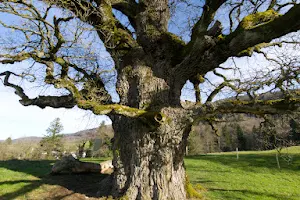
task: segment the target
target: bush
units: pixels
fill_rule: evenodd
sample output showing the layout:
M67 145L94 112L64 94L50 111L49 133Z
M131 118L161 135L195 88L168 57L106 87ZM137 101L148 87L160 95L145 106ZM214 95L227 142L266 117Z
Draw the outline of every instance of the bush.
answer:
M36 151L36 150L38 147L38 145L37 144L27 143L23 142L25 143L14 143L10 145L9 145L5 143L0 143L0 152L1 152L0 156L0 160L20 159L40 159L40 151Z
M92 154L93 157L112 157L113 154L111 150L106 146L101 147L98 151L94 151Z

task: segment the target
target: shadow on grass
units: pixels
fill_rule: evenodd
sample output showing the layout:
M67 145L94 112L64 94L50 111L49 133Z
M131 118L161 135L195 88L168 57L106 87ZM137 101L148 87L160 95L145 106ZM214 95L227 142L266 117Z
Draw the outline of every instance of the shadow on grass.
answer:
M89 197L95 197L108 196L107 191L103 191L99 194L100 181L107 177L107 175L97 174L72 174L54 175L50 175L52 164L56 161L42 160L35 161L23 160L9 160L7 161L0 161L0 168L4 168L10 170L23 173L34 176L39 178L39 180L20 180L6 181L0 182L0 188L4 185L12 185L16 184L25 183L25 186L18 190L13 192L4 194L5 195L0 196L0 200L5 200L16 199L16 197L21 196L38 188L45 184L50 185L56 185L61 186L69 190L67 194L56 194L56 196L50 199L60 199L65 197L74 193L79 193ZM5 179L5 174L3 175ZM72 193L70 194L70 190Z
M278 169L275 154L240 154L238 160L236 159L236 155L231 154L219 154L221 155L215 154L209 154L207 155L191 156L185 157L189 160L199 160L219 163L223 165L239 169L246 171L256 171L258 167L259 168L261 168ZM290 165L286 160L284 160L281 156L280 161L281 169L294 171L299 171L300 169L300 155L298 154L289 154L292 158ZM188 168L191 169L191 167Z
M252 197L250 198L257 197L257 199L261 199L263 197L278 199L286 200L291 199L295 199L295 195L294 197L288 197L285 195L273 194L265 192L257 192L249 190L242 190L228 189L230 190L215 188L211 188L208 190L220 192L221 193L223 198L226 199L232 199L230 200L237 199L247 199L247 197Z
M229 181L222 181L218 180L218 181L213 180L215 181L211 180L207 180L200 178L199 178L194 181L196 184L200 183L198 184L209 183L217 183L217 182L221 183L221 182L225 183L229 183Z

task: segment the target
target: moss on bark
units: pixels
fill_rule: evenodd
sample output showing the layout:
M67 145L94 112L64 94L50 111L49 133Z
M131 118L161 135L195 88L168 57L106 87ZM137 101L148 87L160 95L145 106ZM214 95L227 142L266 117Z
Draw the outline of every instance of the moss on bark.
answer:
M260 25L262 25L266 23L271 21L280 16L281 15L277 12L273 10L268 10L264 12L260 12L253 14L249 15L243 18L243 19L240 24L240 26L244 29L250 29L255 28Z

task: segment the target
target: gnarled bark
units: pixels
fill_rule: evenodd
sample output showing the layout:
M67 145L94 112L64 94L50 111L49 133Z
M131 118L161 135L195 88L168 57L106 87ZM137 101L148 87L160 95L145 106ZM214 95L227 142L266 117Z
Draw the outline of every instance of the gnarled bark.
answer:
M176 199L181 200L186 198L185 185L185 172L183 159L188 135L191 127L187 113L182 110L184 109L163 108L162 113L167 115L169 118L157 128L152 128L147 124L139 120L126 118L122 116L118 116L114 118L113 127L115 131L115 137L113 145L114 158L113 162L115 169L113 187L113 194L118 197L125 196L131 199Z

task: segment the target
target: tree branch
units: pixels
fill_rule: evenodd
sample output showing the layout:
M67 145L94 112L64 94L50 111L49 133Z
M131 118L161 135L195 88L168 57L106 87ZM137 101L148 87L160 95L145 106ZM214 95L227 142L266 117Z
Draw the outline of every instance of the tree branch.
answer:
M17 16L20 16L22 9L24 9L33 15L26 15L26 19L30 20L26 24L35 31L30 32L31 36L26 37L26 42L22 43L21 45L9 47L6 54L0 55L0 63L5 64L12 64L26 60L31 58L37 63L41 64L46 66L46 75L44 79L45 83L54 85L54 87L67 89L73 96L73 97L78 99L83 98L91 98L98 97L96 99L97 103L106 104L111 102L111 97L105 89L103 81L98 73L93 72L93 70L87 68L89 67L81 68L75 64L78 62L68 59L65 55L69 53L64 48L71 48L73 45L78 48L76 42L76 35L70 46L66 46L71 43L65 39L62 33L64 31L60 24L68 22L74 18L72 15L71 17L59 18L53 17L53 23L46 21L47 14L42 15L35 6L22 0L18 1L12 1L3 2L4 6L0 8L1 11L8 12ZM79 91L76 86L76 80L71 78L72 74L68 68L72 68L80 74L87 83L83 85L83 90ZM23 25L19 26L6 26L6 24L2 22L1 24L8 28L15 30L16 29L22 32L26 35L26 31L31 30ZM30 43L35 41L36 37L40 39L34 46ZM55 74L56 69L60 69L60 74ZM46 13L49 12L50 6L46 9ZM15 6L10 6L11 2Z
M138 4L133 0L111 0L111 4L114 9L118 10L128 17L129 20L131 24L135 29L136 27L136 23L135 18L137 14Z
M24 90L20 86L10 83L9 80L10 76L13 75L20 77L23 75L19 75L9 71L5 71L7 72L0 73L0 76L4 76L4 85L15 89L15 94L19 96L22 99L18 101L24 106L36 105L37 106L41 108L45 108L47 106L55 108L70 108L75 107L76 103L75 99L72 94L68 95L60 96L39 96L33 99L31 99L25 94Z
M118 51L118 55L123 55L125 51L137 46L136 42L129 31L115 18L112 12L112 2L114 6L123 5L123 8L126 4L125 1L97 1L97 6L96 6L89 2L85 1L74 1L52 0L46 0L46 2L59 6L68 10L72 12L77 17L81 20L91 25L96 29L98 34L100 38L103 42L106 47L108 52L111 53L113 58L116 59L114 56ZM130 4L128 7L133 9ZM126 13L126 9L122 11Z
M1 57L0 63L5 64L13 64L19 62L21 62L28 59L32 57L32 54L31 53L23 52L24 53L20 53L16 55L3 54L2 56L0 53L0 59Z
M259 44L263 43L262 47L276 38L278 38L292 32L298 31L300 28L300 5L298 4L293 7L285 14L281 16L281 15L272 10L268 10L264 12L257 13L246 16L241 22L238 28L232 33L226 36L222 35L217 37L205 35L200 39L195 40L185 47L184 53L185 53L183 61L174 68L173 67L172 72L179 85L178 88L182 87L185 83L188 80L197 73L204 74L218 67L230 57L235 56L239 56L252 55L253 49L257 49Z
M85 100L81 97L77 97L72 94L61 96L39 96L33 99L31 99L25 94L24 90L20 86L10 83L9 79L12 74L18 77L25 77L9 71L5 71L7 72L0 73L0 77L4 75L4 82L3 80L4 85L15 89L15 93L22 99L19 102L24 106L30 106L34 105L43 108L47 107L58 108L72 108L77 105L80 109L91 110L94 114L99 115L109 114L109 113L127 116L127 117L138 118L154 126L164 122L166 120L166 116L159 112L153 112L121 105L117 104L102 105L94 101ZM64 85L63 83L60 84Z
M244 18L237 29L231 34L226 37L224 42L228 44L229 51L231 56L239 56L246 55L242 52L256 45L262 43L268 43L273 39L278 38L292 32L298 31L300 28L300 5L298 4L290 9L287 13L282 16L274 11L272 10L267 10L267 11L250 15Z
M208 28L210 24L213 20L216 12L226 1L227 0L207 0L205 5L203 7L203 12L199 20L200 21L197 21L192 30L192 34L190 43L192 43L194 42L196 38L203 37L206 33L207 35Z
M222 100L214 103L206 104L197 107L193 109L193 114L195 122L201 121L205 121L209 122L216 121L216 116L223 114L241 113L248 114L253 114L259 116L263 116L267 114L271 115L286 114L296 113L300 112L300 99L298 94L298 98L288 99L266 100L251 101L235 100Z
M216 113L247 113L259 115L270 114L280 114L291 113L300 111L299 109L300 105L300 98L293 98L292 99L288 99L266 100L258 100L254 102L253 101L249 101L235 100L222 102L216 105L213 112Z
M196 102L197 104L201 104L201 91L199 85L200 84L204 82L204 80L203 75L198 74L196 75L189 80L193 83L196 98Z

